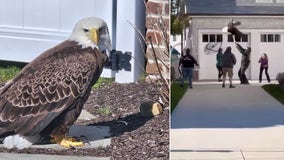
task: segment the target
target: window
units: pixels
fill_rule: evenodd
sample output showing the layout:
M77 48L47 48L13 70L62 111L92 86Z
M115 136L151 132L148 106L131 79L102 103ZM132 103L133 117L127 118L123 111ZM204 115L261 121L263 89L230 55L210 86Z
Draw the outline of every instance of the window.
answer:
M271 42L269 43L274 42L281 42L281 38L280 34L261 34L260 37L260 41L263 42Z
M273 35L272 34L268 34L267 39L268 37L268 42L273 42L274 40L273 39Z
M275 37L274 38L275 42L281 42L280 34L276 34L274 35Z
M262 36L261 34L261 42L267 42L267 35L263 34Z
M246 34L242 36L238 35L236 35L235 38L236 42L248 42L248 34ZM228 37L228 42L234 42L233 39L233 35L229 34Z
M223 38L221 34L217 34L217 42L222 42L223 40Z
M216 36L214 34L210 34L209 37L210 37L209 41L212 42L216 42Z
M208 42L208 34L203 34L202 37L202 42Z
M202 42L222 42L223 40L222 34L203 34L202 37Z

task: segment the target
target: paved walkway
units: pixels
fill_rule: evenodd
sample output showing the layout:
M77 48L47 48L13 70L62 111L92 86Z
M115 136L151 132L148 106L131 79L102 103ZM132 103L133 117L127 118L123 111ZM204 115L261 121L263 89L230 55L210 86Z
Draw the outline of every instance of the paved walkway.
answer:
M280 160L284 160L284 106L277 101L265 92L257 82L250 85L240 85L236 84L236 88L222 88L220 83L216 84L207 84L209 83L199 84L195 84L193 89L188 89L171 116L171 131L170 135L171 159L174 160L180 159L199 160L249 160Z
M81 148L89 148L106 147L111 144L111 140L110 135L110 128L108 127L96 126L73 126L70 128L69 135L72 136L78 136L82 135L86 136L90 142L89 146L87 143L84 147ZM109 160L112 158L108 157L100 157L80 156L65 156L55 155L33 154L28 154L6 153L0 153L0 160ZM45 145L32 145L31 148L38 148L58 150L62 150L66 149L56 144L47 144ZM78 119L79 120L90 120L96 118L95 116L84 110L83 110L81 114ZM0 147L3 147L2 143L1 145L0 143Z

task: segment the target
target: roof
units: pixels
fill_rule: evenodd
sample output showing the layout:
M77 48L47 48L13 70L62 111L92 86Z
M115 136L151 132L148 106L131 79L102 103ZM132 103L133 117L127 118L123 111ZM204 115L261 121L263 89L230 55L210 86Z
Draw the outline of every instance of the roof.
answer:
M256 3L255 0L249 0L245 1L241 0L185 0L187 10L187 14L194 15L284 15L284 4L282 3Z

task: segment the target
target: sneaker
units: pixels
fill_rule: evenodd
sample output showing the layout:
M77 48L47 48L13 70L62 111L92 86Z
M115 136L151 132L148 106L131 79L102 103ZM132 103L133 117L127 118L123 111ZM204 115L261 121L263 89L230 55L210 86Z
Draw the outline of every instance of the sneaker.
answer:
M235 86L231 85L230 84L229 88L235 88Z
M225 84L222 84L222 88L225 88Z
M189 88L192 89L194 87L190 86Z

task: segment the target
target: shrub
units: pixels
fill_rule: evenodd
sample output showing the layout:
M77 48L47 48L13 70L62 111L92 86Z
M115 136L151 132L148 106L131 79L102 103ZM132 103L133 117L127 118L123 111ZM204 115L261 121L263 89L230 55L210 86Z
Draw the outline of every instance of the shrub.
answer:
M280 72L282 73L278 73L276 77L276 79L278 82L281 89L284 90L284 72Z
M276 79L279 83L280 84L284 84L284 72L280 72L282 73L278 73L276 77Z

